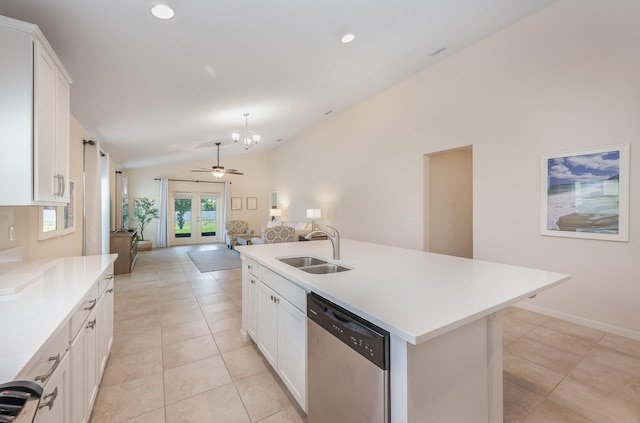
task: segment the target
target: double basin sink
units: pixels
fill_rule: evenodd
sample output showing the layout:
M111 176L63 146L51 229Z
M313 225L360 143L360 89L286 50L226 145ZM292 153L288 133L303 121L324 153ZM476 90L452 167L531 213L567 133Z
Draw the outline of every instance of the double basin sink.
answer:
M288 257L278 258L278 260L293 267L297 268L308 273L317 274L328 274L351 270L350 268L326 261L315 257L307 256L297 256L293 257Z

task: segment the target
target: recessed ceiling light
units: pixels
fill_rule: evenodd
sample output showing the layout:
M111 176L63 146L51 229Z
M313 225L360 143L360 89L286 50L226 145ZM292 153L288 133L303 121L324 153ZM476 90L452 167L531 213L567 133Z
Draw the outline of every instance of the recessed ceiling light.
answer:
M355 35L352 33L347 33L341 38L341 42L346 44L351 42L355 39Z
M175 13L173 9L166 5L160 4L158 4L151 9L151 12L156 18L165 20L170 19L174 17Z

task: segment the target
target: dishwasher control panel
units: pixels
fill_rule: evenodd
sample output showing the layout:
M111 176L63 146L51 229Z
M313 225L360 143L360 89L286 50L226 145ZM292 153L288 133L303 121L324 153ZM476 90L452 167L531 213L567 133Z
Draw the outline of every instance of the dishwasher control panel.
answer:
M314 293L308 293L307 298L307 317L319 325L351 348L383 370L387 370L389 366L389 332L388 332Z

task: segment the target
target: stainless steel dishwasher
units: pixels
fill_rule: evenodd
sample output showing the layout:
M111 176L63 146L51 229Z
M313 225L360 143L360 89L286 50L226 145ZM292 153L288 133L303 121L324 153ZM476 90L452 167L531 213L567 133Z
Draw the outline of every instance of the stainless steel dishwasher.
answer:
M313 293L308 293L307 299L308 353L308 423L390 423L389 403L389 333L367 321Z

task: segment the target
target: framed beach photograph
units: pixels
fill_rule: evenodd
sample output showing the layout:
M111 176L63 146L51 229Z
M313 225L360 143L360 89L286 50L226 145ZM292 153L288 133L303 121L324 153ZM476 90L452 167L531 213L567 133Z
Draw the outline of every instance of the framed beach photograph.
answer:
M240 197L231 197L231 210L241 210L242 208L242 198Z
M591 239L628 242L629 222L629 144L541 155L541 209L540 230L542 235Z
M247 197L247 210L257 210L257 198L255 197Z

